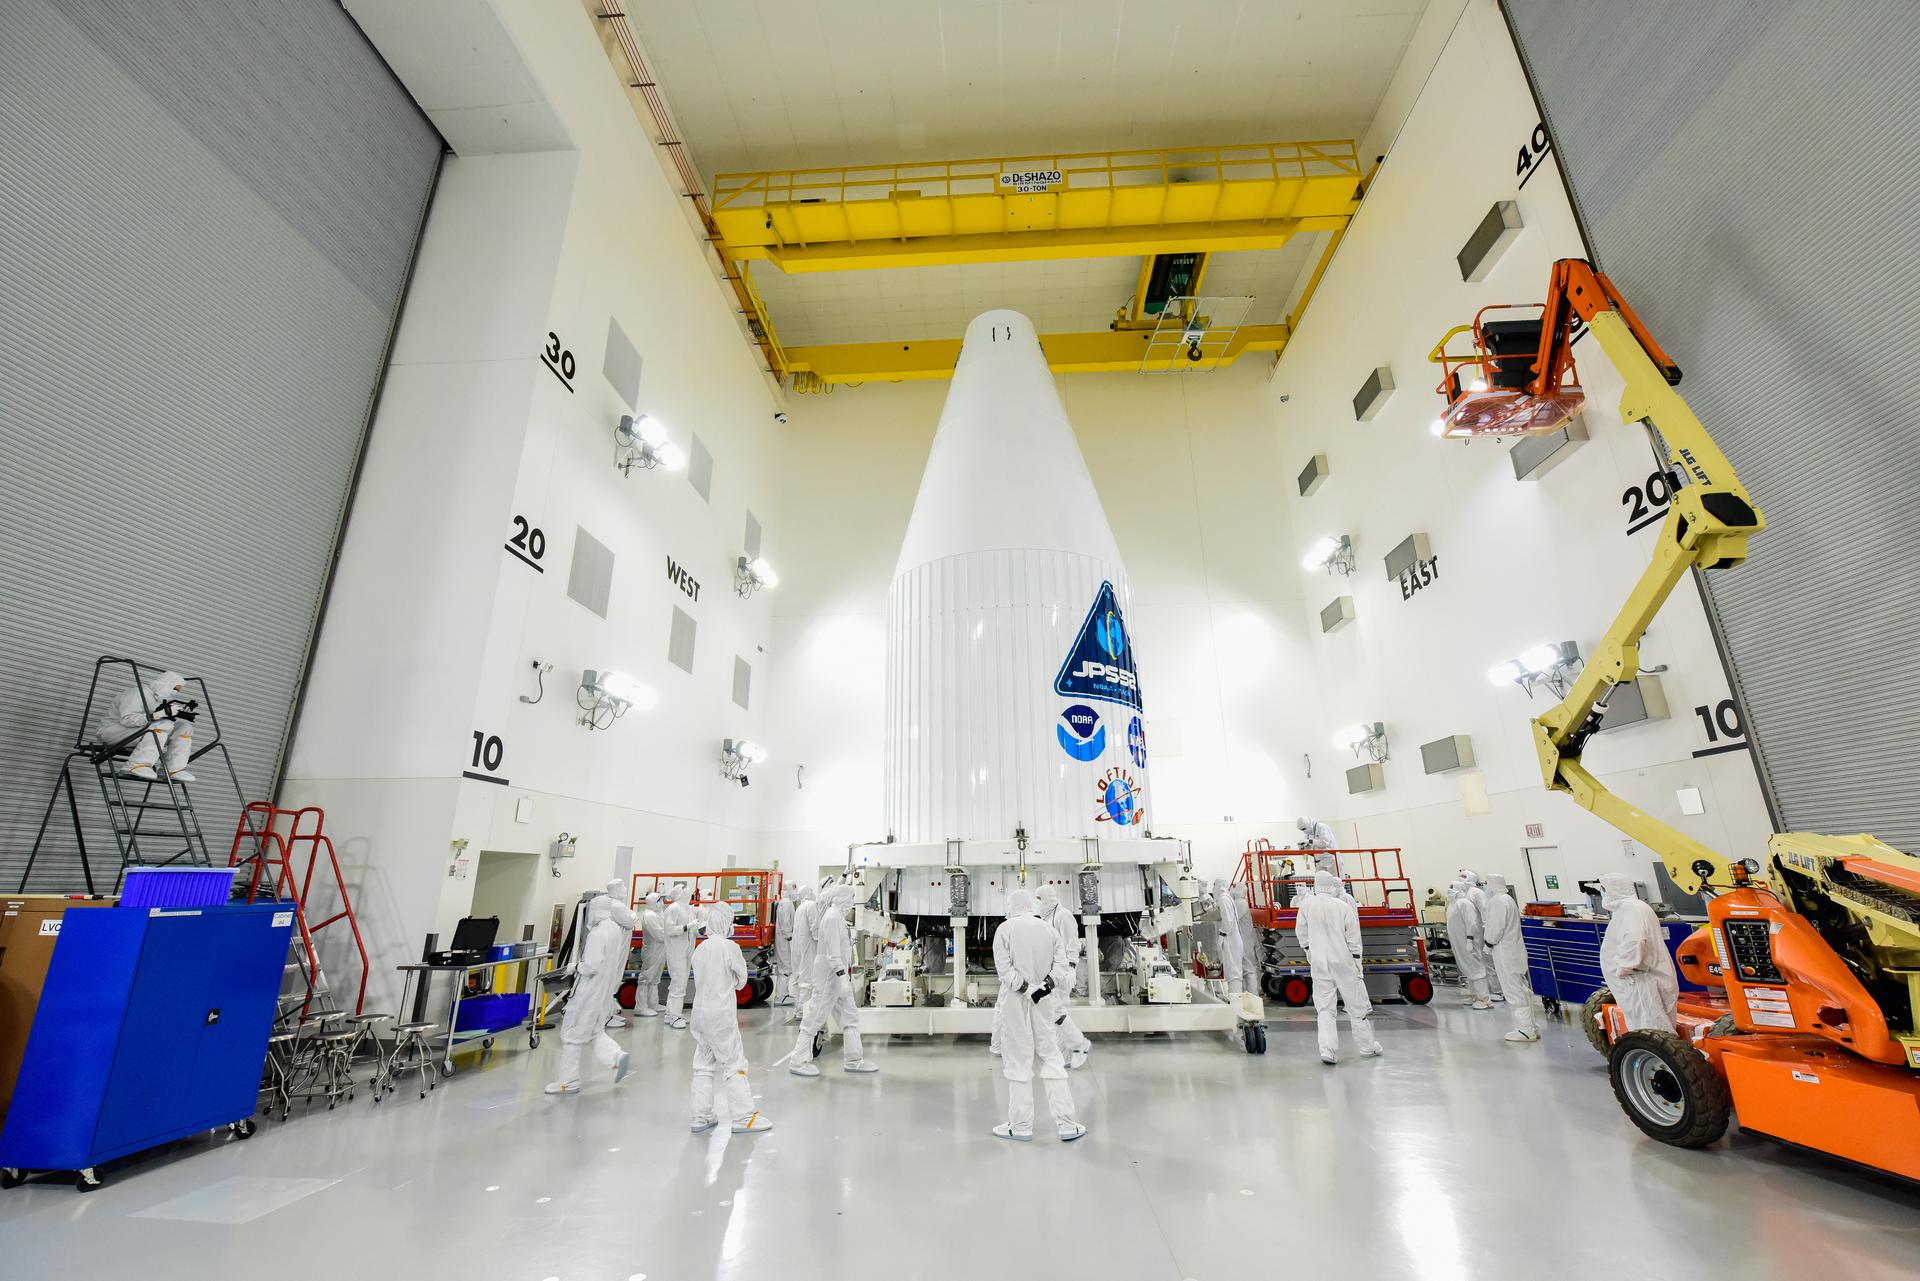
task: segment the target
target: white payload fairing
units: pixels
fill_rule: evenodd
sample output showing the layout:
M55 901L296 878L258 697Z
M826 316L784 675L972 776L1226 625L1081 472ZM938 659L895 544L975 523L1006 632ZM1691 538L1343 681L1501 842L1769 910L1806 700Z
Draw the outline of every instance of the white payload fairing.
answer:
M1078 974L1086 993L1073 1015L1085 1032L1157 1032L1252 1027L1261 1016L1257 996L1225 1000L1195 986L1189 962L1197 889L1185 843L1151 836L1147 721L1129 619L1130 591L1121 557L1030 321L1003 309L982 314L967 330L891 584L886 671L886 840L850 848L844 875L856 885L862 1027L888 1033L986 1033L993 1028L992 936L1015 888L1051 886L1081 929Z
M1004 840L1021 831L1034 840L1139 838L1150 815L1146 723L1129 619L1131 594L1116 544L1031 323L1021 314L1000 309L977 317L967 331L890 588L887 656L886 818L893 839L907 843Z

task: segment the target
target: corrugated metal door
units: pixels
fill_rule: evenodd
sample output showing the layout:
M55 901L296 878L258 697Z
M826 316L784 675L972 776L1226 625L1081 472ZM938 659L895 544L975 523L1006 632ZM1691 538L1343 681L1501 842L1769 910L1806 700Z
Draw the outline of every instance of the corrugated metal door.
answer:
M338 5L300 0L9 0L0 11L0 311L10 330L0 349L0 583L0 885L12 890L80 714L95 657L119 653L159 662L208 680L248 798L269 793L368 414L442 143ZM214 857L222 859L235 822L225 781L198 787ZM56 855L33 879L38 889L79 883L64 818ZM112 837L93 813L88 845L112 852Z
M1729 0L1679 5L1667 0L1506 0L1507 10L1597 257L1685 372L1682 391L1734 463L1769 523L1744 567L1705 576L1711 604L1747 710L1776 813L1789 829L1871 834L1920 852L1920 792L1904 743L1920 720L1920 601L1911 569L1920 521L1920 403L1914 392L1916 298L1920 298L1920 148L1920 5L1911 0Z

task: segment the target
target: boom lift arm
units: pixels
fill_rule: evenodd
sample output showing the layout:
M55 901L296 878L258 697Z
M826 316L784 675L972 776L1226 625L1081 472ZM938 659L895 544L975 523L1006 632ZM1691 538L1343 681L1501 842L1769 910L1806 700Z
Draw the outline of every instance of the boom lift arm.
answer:
M1765 524L1723 453L1675 390L1681 372L1653 340L1604 274L1582 259L1562 259L1555 264L1542 322L1533 394L1554 390L1569 364L1574 316L1585 322L1626 384L1620 404L1623 421L1645 421L1684 482L1676 488L1652 559L1566 697L1532 722L1535 743L1546 788L1570 795L1579 805L1645 844L1662 858L1676 884L1686 892L1747 882L1744 866L1737 875L1723 856L1609 792L1581 762L1585 743L1598 728L1613 690L1640 673L1638 642L1669 596L1690 570L1734 566L1746 558L1748 539Z

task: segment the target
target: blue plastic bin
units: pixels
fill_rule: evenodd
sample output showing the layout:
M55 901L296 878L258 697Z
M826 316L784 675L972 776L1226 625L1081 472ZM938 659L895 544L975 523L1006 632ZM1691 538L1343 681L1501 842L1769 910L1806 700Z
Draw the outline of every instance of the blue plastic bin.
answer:
M531 993L498 993L465 997L460 1001L455 1028L456 1032L476 1031L497 1032L520 1025L526 1020L531 1002Z
M225 905L230 899L233 878L238 868L131 868L126 874L120 902L124 907L204 907Z

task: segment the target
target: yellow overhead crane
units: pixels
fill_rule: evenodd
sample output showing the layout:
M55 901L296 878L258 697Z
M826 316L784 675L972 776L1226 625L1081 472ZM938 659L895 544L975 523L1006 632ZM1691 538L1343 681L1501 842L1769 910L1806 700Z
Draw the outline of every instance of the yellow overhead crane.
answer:
M1360 201L1363 174L1352 142L1291 142L1234 146L1033 156L717 175L713 186L714 247L730 262L766 261L789 273L1118 256L1143 257L1143 279L1156 255L1278 248L1302 232L1333 232L1309 283L1309 296ZM844 382L946 378L958 354L959 339L781 347L756 292L755 317L800 389ZM1130 318L1103 332L1043 336L1042 343L1055 373L1140 369L1149 352L1151 326L1137 298ZM1279 351L1291 334L1291 324L1241 326L1221 339L1216 366L1249 351Z

